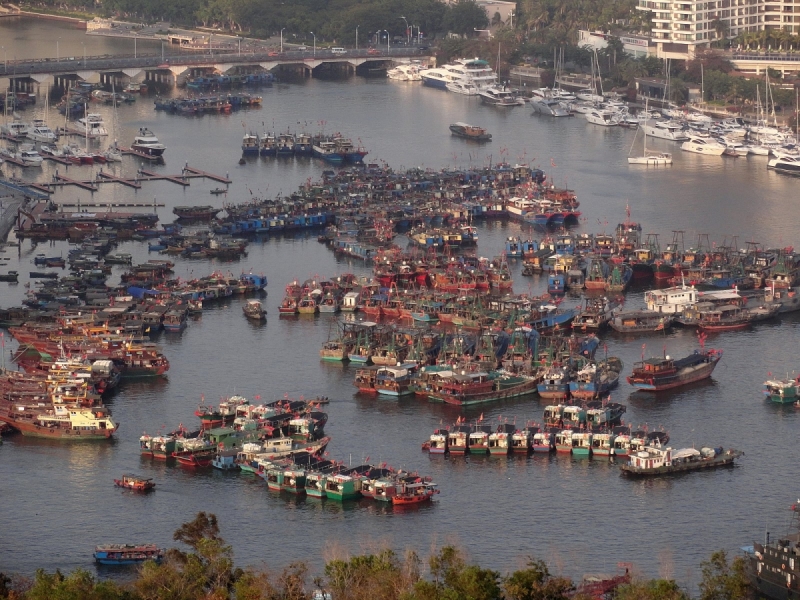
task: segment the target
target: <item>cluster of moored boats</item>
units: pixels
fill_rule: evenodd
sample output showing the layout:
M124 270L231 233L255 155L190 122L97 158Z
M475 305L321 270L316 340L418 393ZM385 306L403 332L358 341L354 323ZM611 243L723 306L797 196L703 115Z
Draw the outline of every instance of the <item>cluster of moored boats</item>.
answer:
M322 133L311 135L304 132L297 134L288 131L284 133L266 132L260 135L249 131L243 136L242 147L242 155L279 156L297 156L307 155L316 157L333 164L352 163L361 163L368 152L363 147L354 145L351 139L338 134L328 135Z
M229 113L238 110L248 108L260 108L262 103L262 97L245 93L233 94L176 98L157 98L154 102L155 110L187 116L195 116L209 114Z
M400 506L413 505L429 501L439 491L429 478L382 465L361 464L352 466L325 458L330 438L323 435L328 416L318 409L328 398L318 398L312 401L284 399L265 404L253 405L244 397L234 396L220 402L217 408L202 403L194 413L201 421L200 428L189 433L182 425L174 432L152 436L145 434L140 438L140 452L144 456L176 463L188 468L213 468L225 471L239 471L260 477L266 481L268 490L341 501L366 497ZM148 491L154 487L141 482L141 478L131 478L131 484L147 487L137 491Z

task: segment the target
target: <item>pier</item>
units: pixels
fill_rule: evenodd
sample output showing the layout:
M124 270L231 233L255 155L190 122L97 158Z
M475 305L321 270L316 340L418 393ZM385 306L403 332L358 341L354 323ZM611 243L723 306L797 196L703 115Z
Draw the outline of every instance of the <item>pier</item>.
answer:
M75 186L93 193L97 191L100 184L115 183L138 190L142 187L141 183L149 181L168 181L185 187L190 185L190 179L207 179L227 185L231 184L232 180L226 176L217 175L186 165L180 174L162 174L142 168L138 170L135 177L121 177L101 170L96 174L94 179L75 179L64 176L57 171L50 182L18 182L18 185L27 187L50 195L57 189L67 186ZM17 159L5 159L22 167L22 162ZM140 206L138 205L116 204L114 206ZM153 206L151 204L141 206ZM44 157L50 159L55 157Z

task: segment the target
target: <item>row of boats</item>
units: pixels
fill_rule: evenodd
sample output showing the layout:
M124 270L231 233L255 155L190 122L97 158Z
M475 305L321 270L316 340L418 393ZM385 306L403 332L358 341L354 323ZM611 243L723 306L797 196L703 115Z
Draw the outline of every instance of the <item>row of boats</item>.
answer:
M210 95L170 98L155 98L154 105L155 111L164 111L170 113L189 116L194 116L208 114L228 113L245 108L260 108L262 104L262 96L245 93L238 94Z
M211 468L252 474L266 480L268 490L340 501L346 501L366 497L400 506L414 505L430 501L438 491L437 486L427 477L381 465L361 464L353 467L327 459L324 452L331 439L323 434L328 415L318 410L324 399L305 401L286 398L266 404L253 405L244 397L234 396L220 402L217 408L202 403L194 413L201 421L200 429L189 433L183 426L169 434L153 436L145 434L140 438L140 453L154 459L176 461L179 465L192 468Z
M312 135L305 133L296 134L288 132L277 134L270 132L266 132L260 135L251 132L244 135L242 145L242 155L279 156L310 155L324 160L332 164L353 163L361 163L368 152L363 147L354 145L352 140L339 134L330 135L320 134Z

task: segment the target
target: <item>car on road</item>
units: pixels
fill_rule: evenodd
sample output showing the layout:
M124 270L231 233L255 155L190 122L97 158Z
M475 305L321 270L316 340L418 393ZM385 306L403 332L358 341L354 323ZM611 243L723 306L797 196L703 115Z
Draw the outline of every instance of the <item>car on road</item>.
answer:
M376 55L381 54L381 51L375 48L369 48L367 52L368 54L372 55Z

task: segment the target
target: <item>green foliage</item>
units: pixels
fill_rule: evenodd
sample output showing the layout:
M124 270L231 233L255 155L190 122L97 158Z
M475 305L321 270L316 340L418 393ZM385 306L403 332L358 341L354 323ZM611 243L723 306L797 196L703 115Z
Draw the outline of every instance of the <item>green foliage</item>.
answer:
M543 561L529 557L526 569L516 571L506 578L503 584L506 600L567 600L573 588L572 582L566 578L556 577L551 577L546 565Z
M79 569L65 577L60 571L50 574L41 569L37 572L32 586L24 596L26 600L132 600L136 597L130 592L121 588L111 581L98 581L86 571Z
M616 591L615 600L689 600L689 598L678 586L676 582L669 580L658 579L648 581L634 582L622 586Z
M607 30L610 23L635 16L636 0L519 0L519 25L530 31L535 40L541 42L576 42L578 29Z
M330 590L338 600L354 600L364 598L379 598L389 600L398 600L419 581L419 557L414 553L409 551L401 561L393 551L387 549L375 554L355 556L347 560L332 560L325 565L325 572Z
M729 565L725 551L721 550L713 553L710 559L702 563L702 580L700 584L701 595L699 600L746 600L751 597L748 580L745 570L745 559L737 555Z
M485 29L489 22L485 10L481 7L473 0L459 0L451 5L445 16L443 24L443 28L448 31L454 33L471 36L475 35L475 29Z

